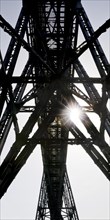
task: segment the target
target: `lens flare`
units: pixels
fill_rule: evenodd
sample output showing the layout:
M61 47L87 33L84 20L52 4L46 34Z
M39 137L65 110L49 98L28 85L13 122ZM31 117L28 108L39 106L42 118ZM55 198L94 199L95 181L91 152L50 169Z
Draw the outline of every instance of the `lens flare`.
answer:
M66 123L68 123L72 121L74 124L78 124L82 116L81 112L82 114L80 107L77 105L73 103L69 103L66 107L65 105L64 108L61 114L63 118L63 121Z
M80 120L81 112L79 108L74 106L72 107L70 107L68 114L69 118L72 122L76 123Z

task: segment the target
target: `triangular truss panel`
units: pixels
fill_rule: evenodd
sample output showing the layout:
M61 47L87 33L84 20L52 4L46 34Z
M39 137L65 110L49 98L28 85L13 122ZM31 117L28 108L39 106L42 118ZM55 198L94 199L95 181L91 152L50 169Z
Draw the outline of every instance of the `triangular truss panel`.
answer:
M0 75L1 79L0 90L0 113L1 117L0 122L0 153L2 151L12 125L13 125L15 133L15 141L10 145L10 149L0 167L0 197L2 197L37 145L41 145L44 170L36 217L36 219L47 219L48 216L51 220L61 219L69 219L77 220L78 216L71 189L66 169L66 161L68 144L80 144L106 177L110 180L110 148L109 144L110 128L110 114L108 106L108 100L110 97L110 76L110 66L101 46L97 38L110 27L110 20L106 21L101 27L94 31L83 7L80 0L69 1L65 0L50 1L38 0L22 0L23 6L16 25L15 29L0 15L0 27L12 37L4 59L2 57L2 53L0 53ZM96 67L98 74L96 77L92 77L85 69L79 58L88 50ZM28 57L22 73L17 76L13 74L19 54L22 47L28 52ZM86 132L79 126L75 118L71 122L69 115L75 107L80 113L80 122L83 126ZM19 113L23 114L28 111L29 115L24 124L22 129L20 129ZM84 42L78 45L79 28L82 33L84 38ZM95 113L100 121L98 125L92 119L91 112ZM69 139L69 131L74 137ZM100 84L101 92L98 90Z

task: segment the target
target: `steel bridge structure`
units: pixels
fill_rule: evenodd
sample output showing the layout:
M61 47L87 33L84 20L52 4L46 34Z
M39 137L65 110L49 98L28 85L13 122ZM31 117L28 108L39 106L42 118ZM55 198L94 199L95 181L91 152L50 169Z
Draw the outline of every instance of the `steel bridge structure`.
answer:
M81 145L86 152L107 178L110 180L110 148L108 139L110 135L110 114L108 106L108 100L110 97L110 65L97 38L110 27L110 19L105 22L101 27L94 31L80 0L22 0L22 8L15 29L0 15L0 27L12 37L4 59L2 57L2 51L0 55L0 154L4 147L11 128L13 125L15 134L15 140L11 143L10 149L3 161L0 167L0 198L2 197L37 145L40 144L41 148L43 164L43 174L35 220L44 220L48 219L55 220L63 220L61 219L75 220L79 219L66 167L66 162L68 145ZM94 77L87 73L83 65L80 60L80 56L89 50L97 70L98 74ZM27 52L29 56L22 72L15 76L14 72L19 55L22 46ZM69 120L69 114L72 108L80 109L81 115L80 120L89 135L87 135L82 131L74 121ZM21 131L19 127L18 113L25 113L26 111L30 114ZM101 119L98 127L89 116L92 111ZM84 38L83 43L78 44L79 29ZM102 92L98 92L98 85L101 85ZM72 133L72 139L68 134Z

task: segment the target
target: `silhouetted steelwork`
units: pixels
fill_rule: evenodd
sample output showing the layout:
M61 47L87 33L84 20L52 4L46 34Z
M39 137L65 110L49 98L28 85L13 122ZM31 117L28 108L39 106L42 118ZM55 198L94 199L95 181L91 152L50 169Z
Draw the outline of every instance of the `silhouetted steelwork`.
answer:
M52 1L36 0L23 0L23 6L15 29L0 15L0 26L12 37L4 61L0 53L0 63L1 67L0 74L1 81L0 86L0 113L1 117L0 122L0 153L2 151L10 131L11 126L14 125L15 135L15 140L0 167L0 197L2 197L17 174L25 163L37 144L41 144L44 172L42 180L37 212L36 219L47 219L58 220L60 219L79 220L66 169L66 160L68 144L80 144L100 169L106 177L110 180L110 146L106 140L106 136L110 137L110 113L108 107L108 99L110 95L109 76L110 66L97 38L110 26L110 20L106 21L98 30L94 31L83 7L80 0L62 0ZM99 73L98 77L90 77L79 60L80 56L89 48L95 64ZM84 134L83 130L79 129L77 125L69 120L66 110L69 110L70 105L79 107L82 115L81 120L88 133L88 137ZM14 72L21 46L28 52L28 59L21 74L16 76ZM20 123L17 114L26 112L31 113L21 131L19 127ZM100 117L100 124L99 129L88 115L87 112L94 112ZM80 45L78 45L79 27L84 35L85 41ZM100 94L97 88L97 84L102 85L102 94ZM82 106L79 100L83 100L86 105ZM74 137L69 139L69 131ZM35 134L31 131L36 127ZM84 89L80 88L80 83ZM27 39L24 37L26 33Z
M55 197L53 201L52 197L50 201L53 202L50 204L48 195L47 190L47 185L45 177L45 171L43 175L42 182L40 192L39 199L36 216L35 220L44 219L67 219L72 220L70 219L77 220L79 219L78 216L74 200L70 184L69 180L66 169L65 171L64 178L63 187L62 192L63 190L62 199L62 204L63 205L59 206L59 202L56 200L59 200L58 194L56 199ZM55 204L52 204L53 203Z

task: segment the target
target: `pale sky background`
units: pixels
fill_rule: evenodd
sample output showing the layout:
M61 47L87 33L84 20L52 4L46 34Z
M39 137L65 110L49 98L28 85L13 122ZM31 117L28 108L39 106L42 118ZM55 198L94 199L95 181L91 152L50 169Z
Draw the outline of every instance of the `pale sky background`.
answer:
M80 145L76 146L69 146L68 148L67 167L73 193L80 220L110 220L110 186L109 182L104 175L94 163L90 157L86 153ZM1 201L0 211L0 220L34 220L36 212L41 180L42 174L42 162L40 148L38 145L28 160L26 164L22 169L13 182L4 196ZM110 0L82 0L82 3L86 11L92 25L95 30L105 22L110 16ZM16 23L21 7L21 0L0 0L0 9L1 13L8 22L14 26ZM110 44L109 40L110 38L110 32L108 31L99 38L99 39L104 50L110 62L110 54L109 56ZM7 49L10 37L5 33L1 32L0 47L1 45L3 56ZM84 54L81 58L87 71L88 72L93 73L93 64L91 60L87 60L87 53L86 55L86 59ZM6 143L2 158L5 156L7 150L11 146L11 142L13 139L13 130L12 130L9 138ZM21 69L25 62L22 49L21 55L23 58L17 66L16 73L19 74ZM94 75L96 75L94 67ZM29 115L25 115L26 118Z

